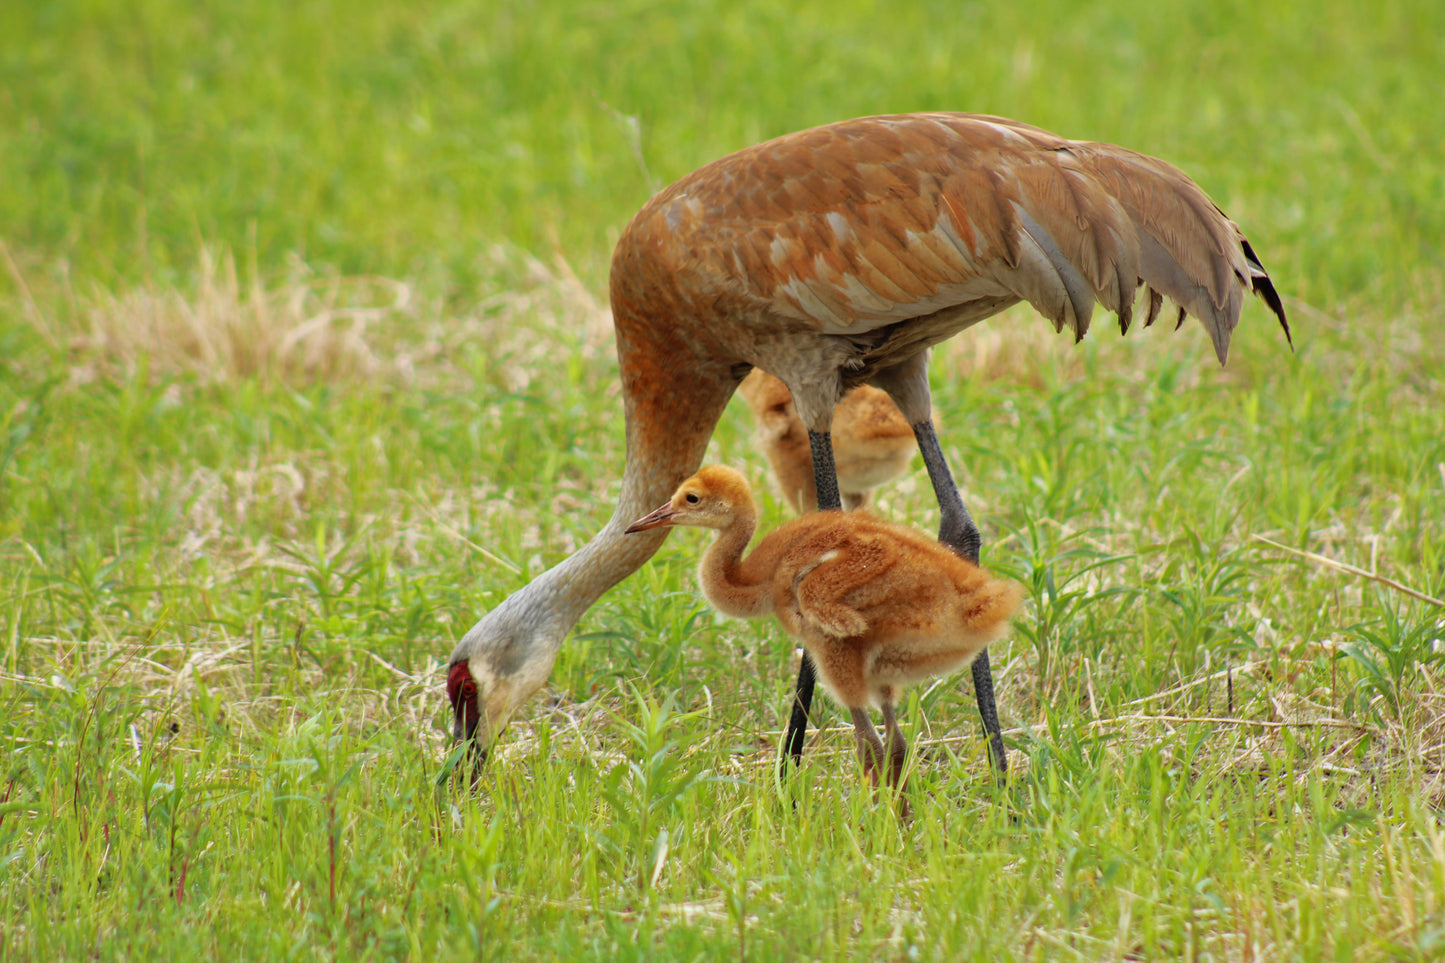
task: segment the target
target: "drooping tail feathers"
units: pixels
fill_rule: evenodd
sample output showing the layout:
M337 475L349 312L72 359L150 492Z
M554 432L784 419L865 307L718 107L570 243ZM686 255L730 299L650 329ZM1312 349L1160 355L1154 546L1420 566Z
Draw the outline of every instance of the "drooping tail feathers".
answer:
M1024 130L1048 150L1011 169L1017 197L1011 202L1017 222L1016 270L1012 278L1016 291L1060 328L1071 327L1078 339L1086 333L1095 299L1118 316L1122 332L1128 333L1139 288L1145 288L1147 326L1155 320L1166 297L1179 307L1178 323L1192 313L1209 333L1219 360L1223 363L1247 293L1258 295L1275 315L1293 345L1283 305L1267 273L1240 230L1187 175L1163 161L1112 145L1070 141Z

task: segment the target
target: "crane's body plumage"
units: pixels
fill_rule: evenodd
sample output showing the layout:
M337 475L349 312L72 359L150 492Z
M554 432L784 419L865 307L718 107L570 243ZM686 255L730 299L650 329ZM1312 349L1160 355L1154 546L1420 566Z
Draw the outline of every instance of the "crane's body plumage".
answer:
M1087 332L1096 300L1117 315L1127 331L1140 283L1147 285L1150 322L1165 296L1202 322L1222 363L1246 293L1257 289L1274 308L1278 298L1240 231L1186 175L1162 161L1110 145L1072 141L1005 119L951 113L864 118L805 131L751 147L701 168L656 195L632 221L618 246L613 278L667 294L674 323L690 326L716 356L733 356L776 374L794 389L838 380L828 395L916 357L923 350L1021 300L1079 339Z
M931 429L927 363L929 347L1019 301L1026 301L1059 328L1084 336L1096 301L1115 313L1127 332L1140 286L1145 287L1148 324L1166 297L1203 324L1222 363L1247 293L1260 295L1289 333L1279 296L1242 233L1185 174L1162 161L1111 145L1067 140L1032 126L996 117L938 113L862 118L786 135L710 163L653 196L623 231L613 255L610 286L627 430L627 457L621 497L611 522L576 556L523 589L474 627L452 653L452 666L467 662L483 688L483 741L492 739L513 709L545 678L567 629L601 593L641 565L661 543L660 533L623 536L626 523L662 500L700 465L708 439L737 383L754 366L783 379L811 436L826 439L834 407L848 387L866 382L888 391L915 430L942 507L944 539L963 555L977 555L977 531L964 510ZM500 682L492 696L476 662Z

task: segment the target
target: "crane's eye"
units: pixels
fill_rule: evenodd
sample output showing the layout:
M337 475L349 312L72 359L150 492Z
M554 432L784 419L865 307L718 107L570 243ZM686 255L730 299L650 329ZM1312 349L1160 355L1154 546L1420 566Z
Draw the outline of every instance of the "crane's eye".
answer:
M685 499L688 504L698 504L700 500L699 496L695 493L686 493Z
M465 699L472 699L476 694L477 690L476 683L472 680L466 680L461 687L461 697Z

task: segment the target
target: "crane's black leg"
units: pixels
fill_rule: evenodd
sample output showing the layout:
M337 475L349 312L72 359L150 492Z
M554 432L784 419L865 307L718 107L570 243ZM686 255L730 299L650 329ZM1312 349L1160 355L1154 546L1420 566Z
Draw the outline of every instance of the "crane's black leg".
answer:
M941 519L939 540L961 557L978 564L982 539L978 529L963 503L930 420L926 419L912 426L940 507ZM991 762L1001 778L1007 771L1007 760L998 719L988 654L985 648L971 665L977 703L987 736Z
M781 766L781 775L785 777L789 770L789 758L794 765L800 763L808 724L808 716L816 679L815 667L810 656L805 650L802 655L795 690L795 695L784 743L787 755Z
M785 754L781 767L781 776L787 777L789 758L795 764L800 762L808 723L808 717L816 680L816 671L810 656L805 650L801 659L789 723L784 740ZM819 510L841 509L841 505L831 441L829 433L809 431L809 435Z
M974 521L964 505L942 451L931 421L925 420L912 426L940 507L941 519L939 539L957 554L978 565L980 556L981 536Z
M819 511L836 510L842 508L830 432L817 432L810 430L809 437L817 494L817 506Z

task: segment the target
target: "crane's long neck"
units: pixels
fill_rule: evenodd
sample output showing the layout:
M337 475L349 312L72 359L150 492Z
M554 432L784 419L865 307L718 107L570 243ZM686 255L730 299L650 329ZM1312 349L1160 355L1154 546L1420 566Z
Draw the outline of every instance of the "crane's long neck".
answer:
M558 608L557 615L569 629L601 594L642 565L659 548L667 530L625 534L626 527L668 500L678 485L698 469L717 422L741 376L731 365L708 360L699 345L688 339L685 324L655 322L655 316L638 314L614 285L613 303L626 426L626 461L620 496L611 519L601 532L578 553L558 566L556 580L566 580L574 597Z
M744 553L756 530L757 516L755 505L750 501L736 505L732 523L718 531L716 538L704 553L699 568L699 580L704 596L723 614L737 618L756 618L772 610L770 577L773 566L766 565L762 556L771 554L763 546L745 559Z
M666 501L674 489L700 465L708 440L739 379L732 366L702 358L696 345L689 342L678 325L660 324L649 318L639 321L614 299L618 353L626 422L626 460L620 497L609 523L581 549L516 592L474 626L455 651L453 659L486 655L502 674L513 675L524 670L536 686L543 682L565 635L600 596L651 558L666 536L665 530L625 535L626 526Z

